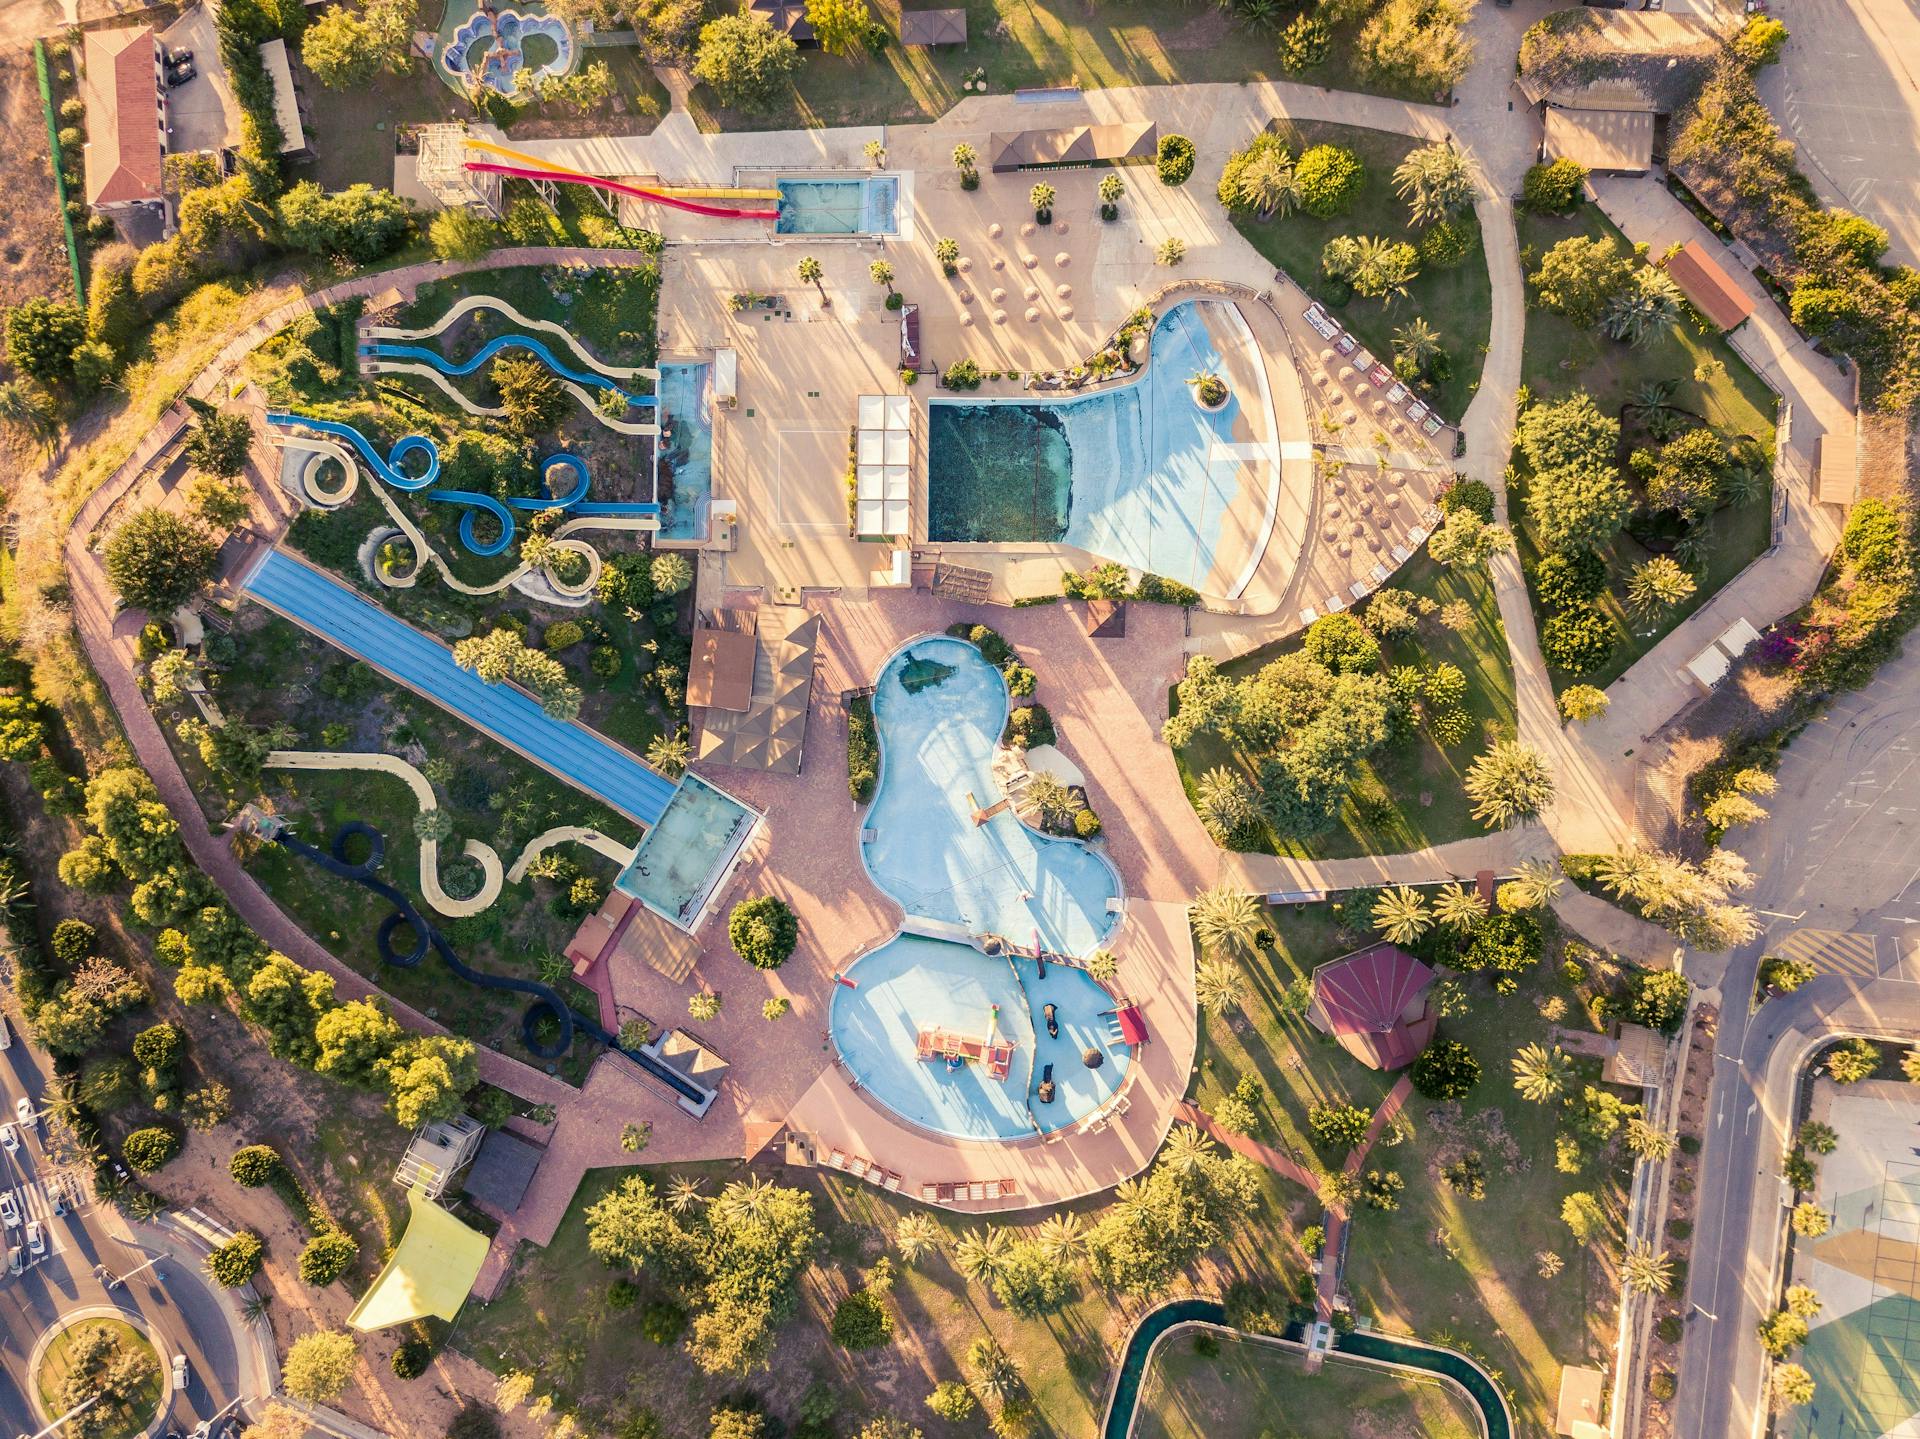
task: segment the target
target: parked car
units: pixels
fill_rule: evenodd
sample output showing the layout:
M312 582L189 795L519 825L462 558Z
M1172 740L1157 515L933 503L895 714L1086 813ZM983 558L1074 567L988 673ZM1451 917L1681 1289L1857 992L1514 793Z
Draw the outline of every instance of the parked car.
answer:
M29 1255L32 1259L37 1260L44 1257L47 1251L44 1230L39 1221L29 1221L26 1227L26 1238Z
M196 78L197 71L193 64L189 63L181 66L169 65L164 72L167 88L177 88Z
M172 1363L172 1381L175 1389L185 1389L188 1382L188 1360L184 1354L175 1354Z
M14 1190L0 1191L0 1226L7 1228L17 1227L21 1221L20 1211Z
M11 1123L0 1125L0 1148L11 1154L17 1152L19 1148L19 1143L16 1126Z
M21 1274L23 1267L23 1263L21 1250L17 1248L10 1248L8 1256L8 1267L10 1275L17 1276Z
M23 1126L32 1127L35 1122L35 1113L33 1105L29 1098L22 1096L17 1100L15 1110L18 1120Z
M63 1217L67 1212L65 1185L60 1179L56 1178L49 1181L46 1185L54 1217Z

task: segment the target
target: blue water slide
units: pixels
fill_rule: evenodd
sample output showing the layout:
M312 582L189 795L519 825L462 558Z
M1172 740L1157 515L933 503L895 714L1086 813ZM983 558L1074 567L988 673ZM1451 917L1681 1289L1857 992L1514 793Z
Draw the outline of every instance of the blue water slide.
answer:
M555 775L645 826L656 824L676 786L629 751L584 726L550 718L530 695L508 684L489 685L454 663L449 647L410 626L335 579L283 552L271 551L246 581L245 591L348 654L361 659L548 769Z
M363 433L352 425L305 415L294 411L268 410L267 423L289 428L300 427L343 440L351 444L381 479L399 489L411 492L429 487L438 478L440 458L436 443L426 435L407 435L396 441L386 456L381 456ZM427 468L421 475L410 475L398 467L404 456L421 452L427 456Z
M571 508L584 498L590 485L590 476L584 460L573 454L563 452L550 456L541 462L540 467L545 493L541 496L511 498L508 503L517 509L531 511ZM564 470L573 474L575 481L573 488L565 495L555 495L551 477L555 470Z
M574 505L569 512L572 516L599 518L659 516L662 512L662 505L650 502L590 502Z
M516 528L514 517L508 508L492 496L470 491L436 491L427 494L428 500L467 506L467 512L461 516L458 532L461 542L470 552L482 557L491 557L504 551L513 541ZM481 512L490 515L498 522L499 532L496 538L483 542L477 538L474 521Z
M653 405L654 396L633 394L622 390L604 375L574 369L558 360L545 342L533 336L515 333L493 337L466 361L451 361L428 347L379 341L362 346L361 353L376 359L393 359L422 363L444 375L462 377L470 375L506 349L523 349L533 354L558 376L588 388L615 391L624 395L631 405Z

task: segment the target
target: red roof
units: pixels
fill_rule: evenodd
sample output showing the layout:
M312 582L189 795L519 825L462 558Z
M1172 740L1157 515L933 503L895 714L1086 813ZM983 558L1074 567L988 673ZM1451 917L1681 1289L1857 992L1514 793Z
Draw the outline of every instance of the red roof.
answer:
M1412 1061L1431 1041L1436 1023L1425 999L1435 975L1430 967L1392 944L1380 943L1320 966L1312 975L1315 1020L1357 1058L1376 1069L1397 1069Z
M1115 1013L1123 1040L1130 1045L1139 1045L1147 1041L1147 1031L1137 1006L1129 1004L1118 1008Z
M83 91L87 114L85 195L90 205L109 205L161 199L163 178L162 93L157 74L156 43L152 26L91 32L86 35Z
M1708 321L1724 331L1739 325L1752 313L1753 305L1737 284L1697 240L1691 240L1664 261L1666 270L1694 306Z

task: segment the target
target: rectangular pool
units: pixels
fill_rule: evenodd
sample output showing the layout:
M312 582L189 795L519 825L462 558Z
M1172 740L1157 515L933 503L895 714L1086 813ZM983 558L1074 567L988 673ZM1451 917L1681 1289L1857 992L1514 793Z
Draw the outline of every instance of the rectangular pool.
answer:
M659 385L659 420L664 430L671 430L657 450L657 462L670 465L671 497L658 539L688 541L707 537L707 509L712 483L711 364L662 364Z
M785 234L848 235L897 235L899 182L896 176L879 176L810 180L781 179L775 182L780 195L775 232Z
M695 775L687 773L629 862L615 885L682 929L692 929L712 892L758 825L759 814Z

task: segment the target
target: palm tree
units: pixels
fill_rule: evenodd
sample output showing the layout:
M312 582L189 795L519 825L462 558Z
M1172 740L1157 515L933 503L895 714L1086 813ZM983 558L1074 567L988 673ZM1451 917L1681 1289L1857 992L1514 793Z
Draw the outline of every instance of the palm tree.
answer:
M729 1183L714 1203L714 1210L730 1219L741 1220L752 1220L760 1217L776 1188L771 1180L756 1175Z
M873 260L869 267L870 278L874 284L886 286L889 294L893 293L894 270L891 264L884 260Z
M1088 1236L1079 1214L1069 1212L1050 1215L1035 1231L1035 1241L1046 1256L1056 1264L1066 1263L1084 1249Z
M1122 1182L1115 1190L1113 1200L1114 1207L1123 1217L1134 1219L1148 1216L1152 1213L1153 1205L1145 1185L1137 1176Z
M1417 317L1394 332L1394 353L1417 370L1424 370L1427 364L1442 351L1442 336L1425 318Z
M910 1264L916 1262L918 1258L937 1249L941 1238L941 1227L931 1214L923 1210L915 1210L901 1217L895 1227L894 1239L903 1259Z
M685 772L690 758L690 748L688 740L683 733L656 735L649 744L646 754L647 763L669 778L677 778Z
M976 173L977 153L974 147L967 143L962 142L955 145L952 152L953 163L963 176Z
M667 1189L667 1205L675 1214L685 1214L705 1199L700 1180L691 1176L681 1175L672 1180Z
M1351 280L1355 291L1363 296L1381 298L1389 303L1393 298L1405 295L1408 287L1417 274L1416 254L1410 245L1378 236L1363 236L1358 238Z
M1250 954L1262 921L1262 907L1254 894L1222 884L1197 895L1190 908L1189 917L1197 937L1204 949L1229 953Z
M1177 1124L1169 1133L1161 1152L1162 1161L1178 1172L1189 1172L1198 1168L1216 1154L1214 1142L1196 1126L1189 1124Z
M991 1336L981 1335L974 1340L967 1353L967 1366L973 1373L976 1392L988 1402L1002 1403L1019 1392L1021 1381L1020 1372L1015 1361Z
M1639 346L1675 325L1680 317L1683 297L1678 287L1665 270L1644 266L1635 272L1631 282L1610 301L1602 327L1612 337Z
M1291 167L1275 151L1268 149L1256 156L1244 168L1239 179L1239 196L1243 203L1254 209L1262 220L1290 210L1299 199L1299 187Z
M1657 865L1653 857L1644 850L1628 847L1600 859L1596 866L1595 878L1615 896L1644 902L1652 892L1657 879Z
M1671 380L1660 379L1644 381L1630 393L1627 402L1628 406L1649 415L1671 410L1675 386Z
M1471 167L1465 155L1446 144L1436 143L1411 151L1394 171L1395 191L1408 201L1413 225L1425 226L1448 218L1471 205L1474 187Z
M1464 782L1465 793L1474 803L1473 816L1491 828L1503 827L1514 819L1532 816L1551 804L1554 793L1553 777L1544 757L1535 750L1517 741L1499 740L1471 764Z
M1446 928L1458 931L1469 930L1487 915L1488 909L1486 900L1475 890L1470 890L1456 881L1442 887L1434 899L1433 911L1435 920Z
M1627 589L1627 605L1639 619L1650 621L1690 598L1697 588L1696 581L1670 555L1657 555L1635 566L1630 574Z
M1222 960L1210 959L1199 964L1196 974L1196 1001L1201 1010L1213 1016L1224 1015L1240 1005L1244 989L1244 976L1236 965Z
M15 380L0 383L0 424L18 428L47 446L51 446L52 426L50 420L51 407L45 395L26 381Z
M1502 896L1521 908L1538 909L1550 904L1564 886L1565 880L1557 865L1552 860L1538 859L1527 859L1518 864L1513 878L1502 885Z
M951 277L956 273L960 252L957 241L950 237L943 237L937 240L934 251L936 260L941 264L944 275Z
M1124 182L1118 174L1109 172L1100 180L1098 188L1098 196L1103 205L1116 205L1126 192Z
M1656 1161L1662 1161L1671 1155L1675 1146L1675 1137L1672 1132L1662 1129L1640 1118L1629 1119L1625 1128L1624 1137L1627 1148L1635 1155Z
M1053 204L1056 198L1056 192L1053 186L1044 182L1037 182L1030 189L1030 202L1035 214L1036 223L1044 225L1051 222Z
M1651 1247L1643 1241L1635 1241L1628 1249L1621 1263L1621 1277L1623 1285L1631 1291L1651 1294L1662 1293L1669 1289L1673 1281L1674 1271L1671 1256L1664 1254L1655 1254Z
M822 299L825 300L823 282L823 265L815 256L802 256L797 265L797 274L801 282L814 284Z
M1117 974L1117 959L1110 950L1096 950L1083 961L1083 966L1088 976L1101 983L1111 982Z
M1431 926L1433 919L1423 895L1403 884L1382 893L1376 901L1371 916L1375 927L1393 944L1407 944L1415 940Z
M969 1230L954 1247L954 1262L956 1267L968 1280L983 1284L989 1283L1003 1271L1012 1247L1011 1235L1003 1228L990 1225L979 1231Z
M1536 1042L1524 1046L1513 1058L1514 1087L1525 1098L1536 1103L1547 1103L1564 1093L1573 1076L1573 1063L1557 1044L1550 1049Z
M1203 773L1196 787L1196 807L1205 826L1218 843L1228 844L1252 828L1258 817L1250 788L1242 778L1224 766L1217 766Z

